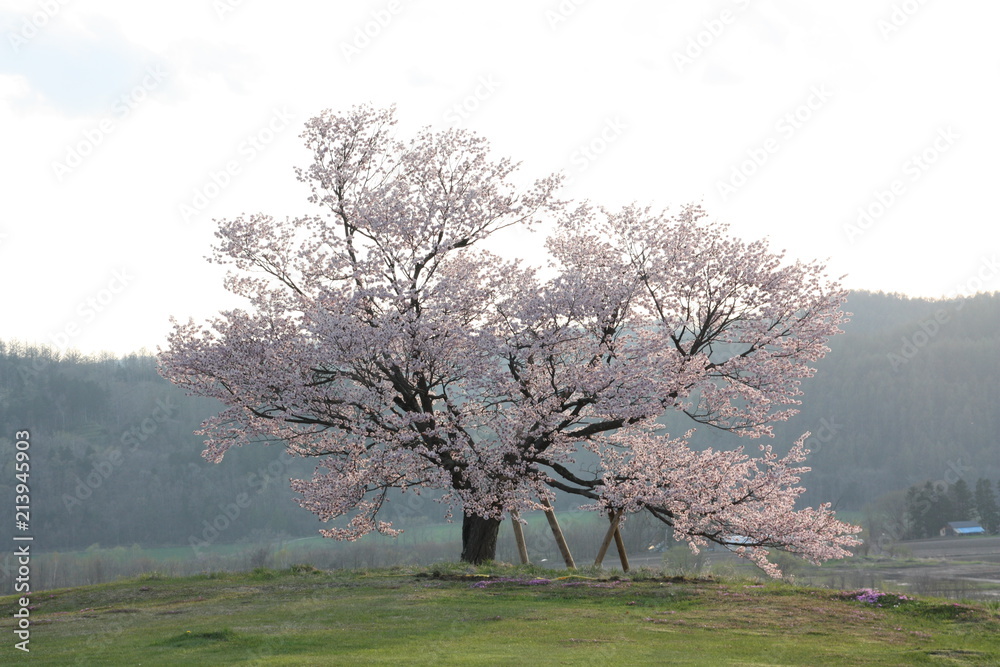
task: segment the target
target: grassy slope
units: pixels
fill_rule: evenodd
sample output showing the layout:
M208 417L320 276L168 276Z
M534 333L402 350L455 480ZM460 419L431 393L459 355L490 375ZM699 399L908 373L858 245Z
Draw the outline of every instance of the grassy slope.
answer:
M31 655L13 649L14 596L0 598L0 663L43 665L285 664L289 665L414 664L440 665L653 664L722 665L1000 665L1000 618L988 609L929 599L875 607L840 597L833 591L740 581L564 579L536 585L509 582L473 587L483 577L456 567L445 572L390 570L367 572L270 572L175 579L145 578L111 584L58 590L33 596ZM479 570L509 577L552 576L554 572L495 566Z

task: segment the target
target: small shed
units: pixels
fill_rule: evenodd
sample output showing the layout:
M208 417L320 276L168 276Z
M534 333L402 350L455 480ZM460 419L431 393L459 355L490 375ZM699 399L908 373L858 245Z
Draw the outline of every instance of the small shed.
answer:
M980 535L986 535L985 529L976 522L967 521L948 522L940 531L941 536L957 536Z

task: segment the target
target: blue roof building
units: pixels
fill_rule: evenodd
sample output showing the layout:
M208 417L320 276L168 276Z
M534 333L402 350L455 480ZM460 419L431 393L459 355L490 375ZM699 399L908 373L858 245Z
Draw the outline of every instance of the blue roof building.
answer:
M976 522L968 521L958 521L956 522L949 522L946 526L941 529L940 534L943 536L957 536L980 535L986 535L985 529Z

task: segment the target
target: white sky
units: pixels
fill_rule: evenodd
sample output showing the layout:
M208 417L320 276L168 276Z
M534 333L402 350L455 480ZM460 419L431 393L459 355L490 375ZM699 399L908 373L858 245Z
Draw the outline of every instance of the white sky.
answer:
M401 131L459 123L490 138L495 152L522 161L525 181L562 168L573 179L565 194L614 206L634 200L660 208L697 200L746 239L765 236L795 259L828 259L831 273L852 287L934 297L1000 289L996 211L1000 56L1000 3L990 0L946 3L909 0L655 2L651 0L573 0L485 2L430 0L346 2L239 0L178 0L168 3L103 0L4 0L0 13L0 337L92 352L156 351L169 329L168 317L204 319L232 303L222 288L222 268L206 263L216 219L260 211L280 216L314 213L292 168L307 165L299 136L303 122L324 109L345 110L358 103L397 104ZM186 221L180 207L200 204L205 209ZM875 214L858 226L859 206ZM519 247L540 242L531 235Z

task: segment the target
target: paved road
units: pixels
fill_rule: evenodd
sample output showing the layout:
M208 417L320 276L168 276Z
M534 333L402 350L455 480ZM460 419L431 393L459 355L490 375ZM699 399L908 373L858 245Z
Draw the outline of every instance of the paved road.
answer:
M908 541L900 544L913 558L929 560L926 564L916 564L911 560L901 560L898 568L885 561L872 568L859 568L855 565L838 568L839 561L832 561L823 569L837 580L836 574L843 573L842 581L822 585L838 585L843 588L873 586L876 579L899 586L912 586L909 590L921 593L958 598L996 596L1000 593L1000 536L985 537L958 537ZM646 553L629 554L630 563L633 568L644 566L656 569L662 565L663 554ZM720 549L705 552L707 566L709 560L717 563L739 557ZM620 569L620 563L613 549L604 560L604 567ZM557 557L540 564L555 569L564 569L562 560ZM990 590L977 591L985 583ZM580 562L580 567L592 564ZM673 548L687 548L676 544ZM948 561L936 564L935 560Z
M1000 536L986 536L984 537L954 537L907 541L899 544L910 552L914 557L921 558L993 560L1000 560Z

